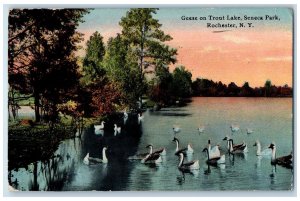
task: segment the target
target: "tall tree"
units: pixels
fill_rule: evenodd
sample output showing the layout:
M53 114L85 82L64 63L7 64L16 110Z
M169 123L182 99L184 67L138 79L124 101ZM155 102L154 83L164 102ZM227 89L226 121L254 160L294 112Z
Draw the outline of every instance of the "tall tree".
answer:
M66 97L66 92L70 92L76 82L78 77L77 68L77 60L73 52L77 49L77 45L82 39L82 34L78 33L76 29L82 17L89 10L83 9L12 9L9 14L9 37L8 41L9 49L9 83L12 88L18 89L21 93L30 94L34 97L36 122L40 121L40 112L41 106L51 114L57 116L57 111L56 107L58 103L65 101Z
M139 85L139 74L138 70L137 57L133 53L128 41L124 39L121 34L117 34L116 38L109 38L107 45L106 52L103 64L108 76L110 80L117 84L119 92L123 94L122 97L124 98L121 102L123 106L128 106L132 108L136 107L136 101L140 97L138 92L144 90L140 88L145 85Z
M82 105L86 114L92 107L92 113L89 115L96 116L108 114L115 111L116 107L121 104L123 99L123 95L116 81L122 76L117 73L122 73L120 66L121 62L125 63L124 58L120 61L118 52L121 47L117 47L117 50L113 51L111 43L110 41L108 45L108 50L113 52L110 55L113 58L103 61L105 55L107 55L103 41L103 38L100 33L96 31L90 38L87 42L86 54L83 60L83 87L86 92L91 99L89 106L91 107L87 107L87 104Z
M265 89L265 97L266 97L270 96L271 90L271 85L272 87L271 80L267 80L265 83L264 87Z
M158 66L156 69L156 77L153 79L152 84L149 89L149 95L150 99L157 103L158 109L157 107L158 110L161 106L170 104L171 103L173 98L172 89L172 85L173 79L172 75L169 71L169 68Z
M83 68L84 76L83 78L85 82L90 82L98 78L103 76L105 73L101 63L105 54L105 47L103 42L103 38L100 33L96 30L90 37L86 44L87 48L86 49L86 54L83 61Z
M144 70L150 66L154 67L154 68L158 65L167 65L170 63L175 63L176 61L175 55L177 54L177 50L173 49L168 46L164 44L164 42L172 40L172 37L161 30L161 25L157 19L154 19L152 15L155 14L158 9L152 8L135 8L129 10L126 14L126 16L122 18L119 24L122 26L122 34L129 43L137 56L137 60L139 69L139 80L138 84L141 85L143 84L144 74ZM140 104L142 104L141 96L146 91L139 91ZM143 89L143 87L140 88Z
M190 96L192 92L192 82L191 77L192 79L192 74L187 70L186 70L184 66L179 66L181 67L176 67L173 72L173 82L172 86L173 90L173 93L176 97L185 98Z

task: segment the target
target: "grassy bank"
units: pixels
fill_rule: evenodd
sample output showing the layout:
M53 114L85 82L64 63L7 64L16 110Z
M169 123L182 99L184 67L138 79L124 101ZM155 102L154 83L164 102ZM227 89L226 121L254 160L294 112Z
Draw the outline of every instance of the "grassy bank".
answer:
M33 126L27 125L10 125L8 131L8 166L9 170L16 168L23 167L27 167L27 165L38 160L46 160L51 157L57 148L61 140L68 138L74 137L74 130L69 126L57 126L51 129L46 125L37 125Z

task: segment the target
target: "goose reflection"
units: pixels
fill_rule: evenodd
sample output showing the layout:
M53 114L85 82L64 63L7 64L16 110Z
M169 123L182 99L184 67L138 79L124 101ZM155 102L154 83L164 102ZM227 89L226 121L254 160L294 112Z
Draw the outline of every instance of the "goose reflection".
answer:
M272 165L272 168L270 176L269 174L270 179L270 183L273 184L275 184L276 180L276 165Z
M219 164L218 166L210 165L212 164L207 164L207 168L204 170L204 174L207 175L211 174L212 170L212 168L216 171L217 171L223 174L224 172L225 174L226 166L225 164Z
M177 175L176 180L177 180L177 184L181 185L185 183L185 173L181 171L179 171L180 173L180 175Z
M247 162L248 154L246 153L237 153L235 154L229 154L229 159L233 166L234 164L234 163L237 157L239 159L246 160Z
M211 168L210 167L212 166L208 165L207 164L207 168L208 169L204 170L204 174L207 175L209 175L211 172Z
M185 181L186 176L191 176L195 178L198 178L199 176L199 170L188 170L178 169L178 172L181 174L177 175L176 179L177 177L177 182L180 186L181 185L186 182Z
M258 169L262 166L261 165L262 156L258 156L255 164L256 169Z

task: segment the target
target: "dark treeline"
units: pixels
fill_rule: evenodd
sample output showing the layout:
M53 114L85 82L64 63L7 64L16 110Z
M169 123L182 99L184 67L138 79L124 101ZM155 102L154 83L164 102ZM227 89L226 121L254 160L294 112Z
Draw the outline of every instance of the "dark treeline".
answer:
M246 81L243 86L239 87L232 81L228 86L219 81L220 82L215 82L211 80L197 78L192 84L193 97L194 96L219 97L291 97L293 94L293 89L287 85L282 86L278 86L272 85L271 81L269 80L266 81L264 86L252 88Z

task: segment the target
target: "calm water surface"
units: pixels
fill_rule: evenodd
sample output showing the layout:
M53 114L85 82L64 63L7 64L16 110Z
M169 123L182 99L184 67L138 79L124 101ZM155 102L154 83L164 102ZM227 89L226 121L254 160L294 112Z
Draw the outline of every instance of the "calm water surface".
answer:
M11 184L18 189L25 190L90 191L90 190L141 191L155 190L159 191L188 190L200 191L215 190L288 190L293 189L293 171L279 166L275 167L270 165L270 158L257 158L256 149L253 145L256 139L260 140L263 148L267 147L272 141L276 143L277 149L277 156L287 155L292 151L293 145L292 112L292 98L281 99L277 98L194 98L188 106L180 108L167 108L157 112L148 111L144 113L144 119L140 129L126 125L122 125L122 135L117 137L112 136L112 127L105 131L104 137L95 135L92 128L87 129L82 139L72 139L63 141L52 158L46 161L29 164L27 168L20 168L11 172ZM181 131L177 136L180 141L180 147L184 147L190 142L196 152L186 160L198 159L200 163L200 170L187 173L183 173L178 170L178 157L174 155L175 149L172 128L174 124L180 125ZM148 152L145 147L149 144L153 144L155 148L166 147L167 153L160 165L148 165L142 164L138 161L128 161L127 157L134 154ZM226 142L221 140L227 135L232 135L229 127L232 123L240 126L241 130L233 135L234 143L240 143L244 140L248 145L248 153L244 155L237 155L233 158L227 155ZM206 156L202 151L206 146L209 138L213 145L220 144L223 152L226 156L226 164L216 167L208 166L205 162ZM108 164L100 164L87 166L82 161L88 151L92 157L101 157L102 146L108 146ZM206 125L205 133L199 134L196 128L200 125ZM253 134L246 134L246 127L254 130ZM136 121L131 117L129 121Z

